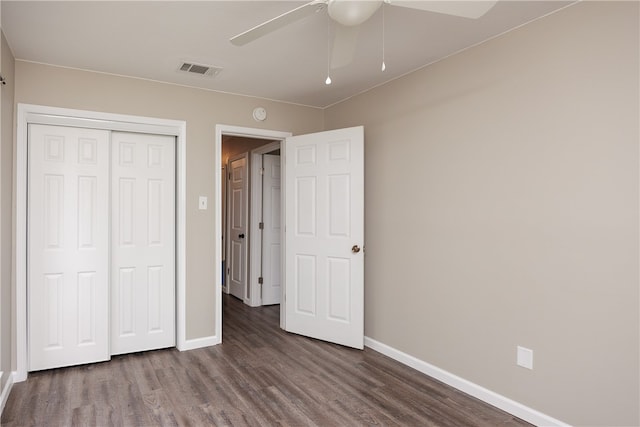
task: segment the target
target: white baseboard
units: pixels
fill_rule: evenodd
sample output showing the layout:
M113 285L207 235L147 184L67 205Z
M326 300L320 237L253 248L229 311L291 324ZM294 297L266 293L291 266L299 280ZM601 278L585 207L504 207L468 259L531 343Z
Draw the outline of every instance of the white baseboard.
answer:
M0 416L1 416L13 385L13 376L9 373L6 374L8 376L7 380L4 386L0 395ZM0 373L0 381L1 381L3 377L3 373L1 371Z
M368 337L365 337L365 346L372 349L421 372L459 390L513 415L537 426L558 426L567 427L568 424L519 403L485 388L412 356Z
M220 338L216 335L212 336L193 339L189 340L185 340L184 345L178 346L178 350L182 351L186 351L216 345L221 343Z

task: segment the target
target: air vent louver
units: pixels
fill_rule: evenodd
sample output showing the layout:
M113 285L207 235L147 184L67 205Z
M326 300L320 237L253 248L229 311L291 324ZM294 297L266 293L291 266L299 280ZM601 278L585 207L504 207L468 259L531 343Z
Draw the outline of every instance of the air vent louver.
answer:
M179 71L186 72L199 75L213 77L217 75L222 69L221 67L217 67L187 62L182 62L178 68Z

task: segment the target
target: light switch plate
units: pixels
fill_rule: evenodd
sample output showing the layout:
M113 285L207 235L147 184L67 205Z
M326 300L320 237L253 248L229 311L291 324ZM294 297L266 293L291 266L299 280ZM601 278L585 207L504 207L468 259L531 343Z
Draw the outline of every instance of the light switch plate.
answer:
M517 346L517 365L529 369L533 370L533 350L523 347Z
M198 206L200 210L206 210L207 208L207 197L205 196L200 196L199 198L199 202Z

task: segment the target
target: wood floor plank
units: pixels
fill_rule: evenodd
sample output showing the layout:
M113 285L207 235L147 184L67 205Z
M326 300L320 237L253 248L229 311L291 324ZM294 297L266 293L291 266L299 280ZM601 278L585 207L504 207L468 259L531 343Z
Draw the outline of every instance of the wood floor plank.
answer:
M185 352L169 349L115 356L109 362L31 373L27 381L14 385L2 415L2 426L230 426L367 426L510 427L529 426L525 422L441 383L370 349L359 351L287 333L279 328L279 306L251 308L231 296L223 296L224 344Z

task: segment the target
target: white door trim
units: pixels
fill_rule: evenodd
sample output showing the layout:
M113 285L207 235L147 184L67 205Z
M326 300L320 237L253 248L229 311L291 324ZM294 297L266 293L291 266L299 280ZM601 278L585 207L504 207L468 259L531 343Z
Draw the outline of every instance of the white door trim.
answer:
M249 227L249 234L251 238L249 241L249 261L250 265L249 270L249 278L251 289L251 296L248 300L248 305L254 307L262 305L262 299L260 293L260 287L258 281L260 273L260 263L262 248L262 234L259 228L259 224L261 217L260 213L262 205L262 200L263 194L262 190L257 191L254 189L261 189L262 185L260 170L262 166L261 157L262 155L281 148L282 141L276 141L259 147L251 151L250 168L250 190Z
M16 312L16 369L13 373L14 382L24 381L27 377L27 262L26 257L27 249L27 127L29 123L82 127L176 136L176 153L176 280L177 284L176 303L176 341L178 350L186 350L188 346L186 339L185 287L186 283L185 231L186 227L186 122L182 121L135 116L25 104L17 104L16 189L16 213L14 217L15 243L14 275L16 284L15 302Z
M227 256L226 241L228 238L225 223L226 225L226 215L227 203L228 203L226 199L227 187L226 175L227 165L223 163L221 170L221 177L224 177L224 183L221 187L221 210L222 214L221 223L225 227L225 231L221 229L222 233L221 240L224 240L221 251L221 257L223 262L225 262L225 269L227 264ZM222 287L222 291L227 294L229 293L229 287L228 280L226 276L226 273L223 268L224 285Z
M217 124L216 126L215 143L213 165L215 172L214 192L215 208L214 222L215 237L215 248L216 256L214 268L215 274L215 293L216 297L215 316L215 335L221 343L222 337L222 238L222 221L221 204L222 182L221 177L222 139L222 135L233 136L239 136L251 138L279 140L282 141L287 137L292 136L291 132L260 129ZM284 328L284 303L280 305L281 321L281 327Z

